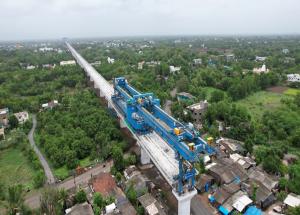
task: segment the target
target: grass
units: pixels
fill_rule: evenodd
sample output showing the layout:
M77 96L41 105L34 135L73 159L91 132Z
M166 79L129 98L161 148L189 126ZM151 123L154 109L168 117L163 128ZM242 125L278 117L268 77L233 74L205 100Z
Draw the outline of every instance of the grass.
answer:
M247 108L251 115L253 120L260 120L264 112L268 110L271 111L282 106L281 99L290 97L287 95L264 91L260 91L258 92L253 94L244 99L241 100L236 103L246 108Z
M16 148L10 147L10 148L0 151L0 182L7 186L13 185L16 184L22 184L26 187L27 187L31 189L33 188L33 181L34 171L32 167L31 167L26 158L18 148Z
M290 89L288 89L285 91L284 92L285 95L289 95L294 96L298 94L299 92L300 94L300 89L288 88Z

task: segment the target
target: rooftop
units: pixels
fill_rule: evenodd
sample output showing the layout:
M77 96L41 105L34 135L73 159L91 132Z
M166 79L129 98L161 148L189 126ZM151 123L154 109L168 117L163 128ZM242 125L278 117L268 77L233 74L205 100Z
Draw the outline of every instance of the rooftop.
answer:
M285 204L291 207L296 207L300 206L300 196L293 193L290 193L286 198L284 201L284 205Z
M117 186L114 179L110 173L101 173L93 180L92 185L95 192L99 192L100 193L104 196L108 196L115 192L115 190L117 187Z
M166 215L165 211L161 208L163 208L162 206L151 194L147 193L146 194L138 198L139 202L140 202L147 212L147 214L152 215Z
M72 207L73 208L66 209L66 211L65 211L67 215L94 215L94 213L92 209L91 205L86 202L85 202L81 204L77 204Z

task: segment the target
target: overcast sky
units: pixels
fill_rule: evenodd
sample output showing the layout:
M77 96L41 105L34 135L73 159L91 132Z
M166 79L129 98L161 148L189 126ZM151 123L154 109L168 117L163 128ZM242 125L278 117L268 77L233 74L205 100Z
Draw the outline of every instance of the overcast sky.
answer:
M146 35L187 35L191 34L196 35L219 34L291 34L300 33L300 0L0 0L0 40L31 39L46 39L68 37L72 38L81 37L133 36Z

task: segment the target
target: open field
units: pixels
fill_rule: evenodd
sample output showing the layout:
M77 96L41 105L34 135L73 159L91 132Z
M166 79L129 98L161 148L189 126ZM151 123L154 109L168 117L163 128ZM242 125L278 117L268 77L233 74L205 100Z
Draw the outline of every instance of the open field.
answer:
M290 95L294 96L298 94L299 92L300 94L300 89L289 88L285 91L284 92L285 95Z
M10 148L0 151L0 182L3 183L8 186L10 185L17 184L23 184L27 189L27 187L31 189L33 186L33 179L34 171L33 169L28 162L26 158L19 149L10 147L12 148Z
M290 96L284 94L269 92L271 91L261 91L249 96L248 97L237 102L240 105L247 108L251 115L253 120L259 120L262 116L264 112L268 110L271 111L281 106L282 105L281 100L281 99L285 98L289 98Z

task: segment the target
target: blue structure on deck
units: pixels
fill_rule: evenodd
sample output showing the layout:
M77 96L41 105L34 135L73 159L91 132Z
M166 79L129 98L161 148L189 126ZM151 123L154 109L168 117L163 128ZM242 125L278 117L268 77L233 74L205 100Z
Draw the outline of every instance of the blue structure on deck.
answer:
M154 131L157 133L175 150L177 158L179 162L179 175L175 178L178 182L177 192L182 195L183 191L183 186L186 185L190 190L194 189L196 171L193 164L199 160L199 156L206 153L210 155L215 153L215 150L204 141L193 127L185 125L163 111L160 106L160 100L155 97L153 93L140 93L127 83L126 79L124 77L114 78L114 95L112 96L112 100L124 117L126 121L137 134L145 134Z

